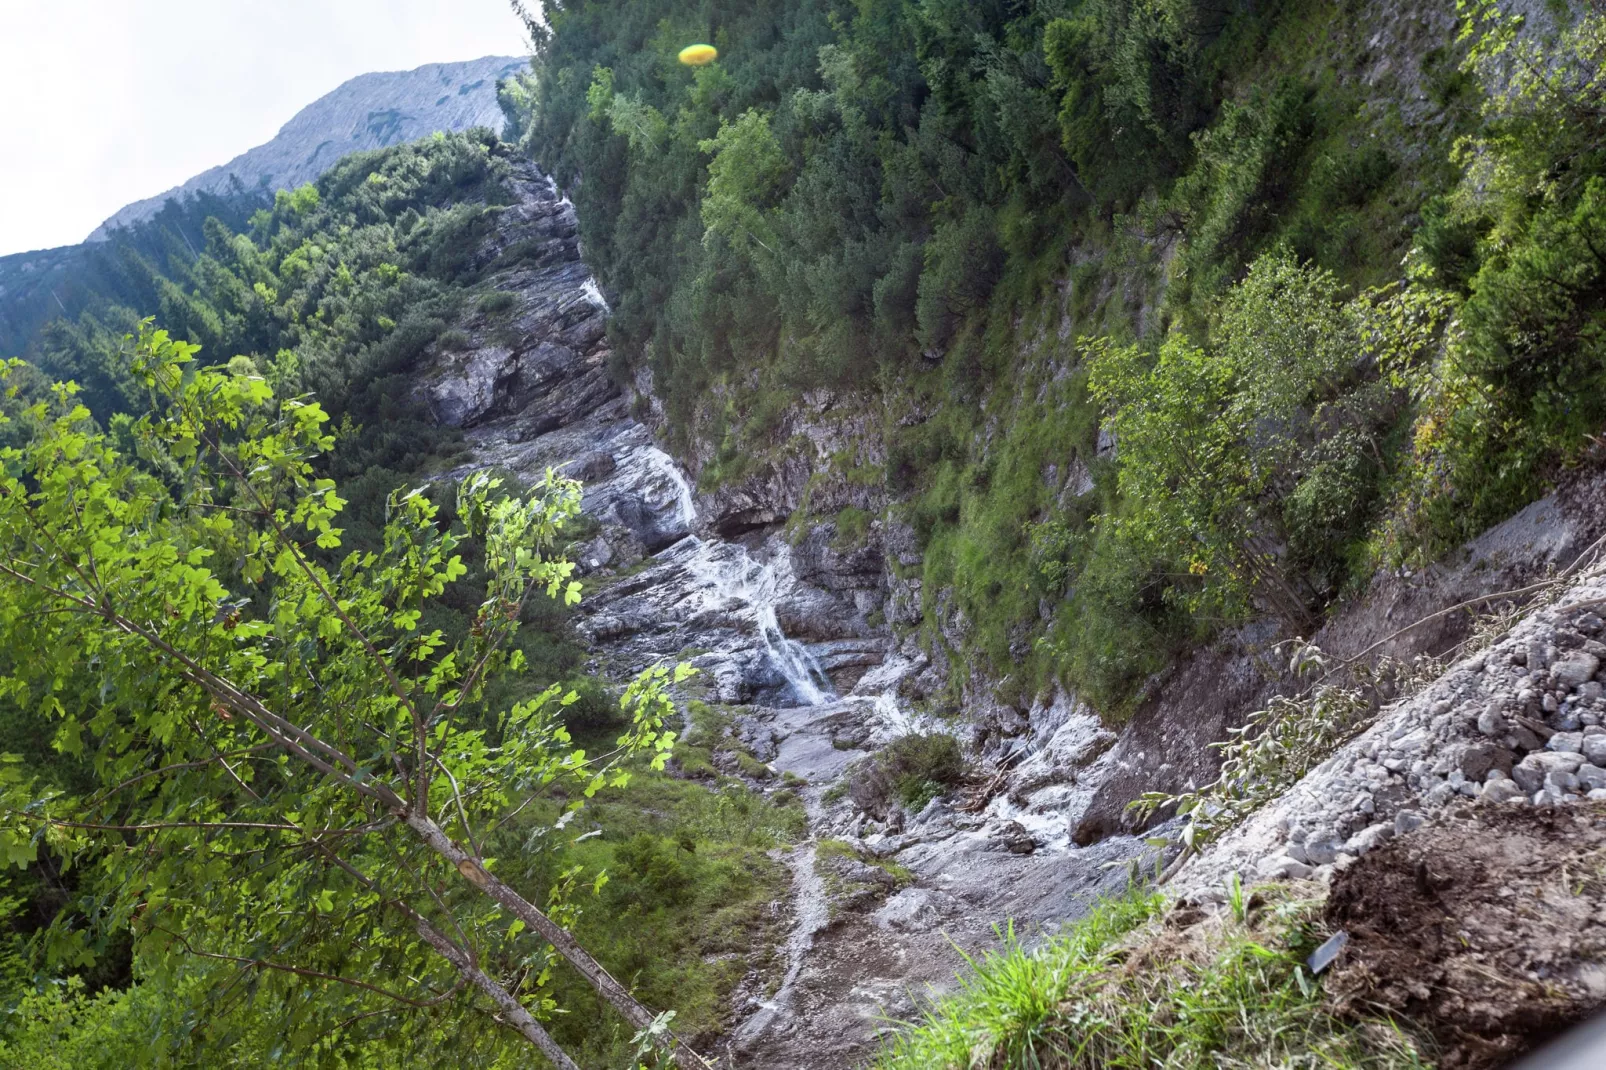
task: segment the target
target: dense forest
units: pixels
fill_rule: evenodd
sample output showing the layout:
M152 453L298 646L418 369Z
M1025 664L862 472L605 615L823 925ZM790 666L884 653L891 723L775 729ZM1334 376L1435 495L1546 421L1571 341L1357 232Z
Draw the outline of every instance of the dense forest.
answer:
M619 359L650 370L674 434L717 450L704 481L734 481L788 446L784 415L810 389L877 392L887 408L879 474L923 544L925 586L950 589L973 629L966 656L1031 691L1057 677L1114 711L1179 648L1230 623L1269 613L1299 631L1380 565L1429 560L1534 498L1580 456L1602 419L1595 323L1602 268L1591 250L1600 207L1602 22L1590 14L1560 37L1487 1L1404 11L1380 32L1356 29L1359 5L1225 4L1199 0L789 5L784 14L737 4L548 3L535 84L514 89L528 116L513 131L576 197L591 260L615 295ZM1073 456L1099 490L1062 503L1040 474ZM705 38L723 50L719 65L691 71L674 63L673 41ZM1368 86L1381 48L1406 72ZM1134 462L1117 470L1099 448L1101 431Z
M564 480L519 499L489 483L457 492L431 480L461 454L461 434L439 427L411 391L408 375L463 309L496 305L488 279L540 251L516 247L469 267L504 203L510 149L485 132L349 158L321 181L256 210L241 233L210 216L199 256L174 253L146 287L107 284L79 320L48 325L27 362L6 367L5 536L12 565L31 557L30 582L7 593L0 729L8 819L4 946L0 969L11 1014L0 1036L0 1058L48 1066L251 1065L288 1058L310 1065L459 1065L522 1065L521 1045L428 940L411 939L412 897L441 925L472 935L462 947L546 1018L554 1042L588 1064L617 1065L642 1030L604 1012L600 996L565 962L520 945L521 922L449 896L427 859L397 856L393 832L325 796L316 771L260 765L216 688L156 684L162 661L75 626L51 634L48 592L79 588L131 621L182 604L163 642L187 644L197 660L243 643L220 673L314 732L333 731L351 748L391 751L388 710L363 708L402 665L433 667L427 691L461 690L429 748L444 757L469 803L479 857L507 856L498 874L563 922L645 1003L676 1011L675 1028L692 1039L717 1034L727 1020L726 994L760 952L782 869L763 852L800 832L803 812L784 795L766 798L714 772L694 730L675 748L676 769L701 768L700 779L662 772L669 742L652 679L617 699L612 683L587 676L566 615L579 590L562 553L586 529ZM321 860L293 830L313 821L366 829ZM325 587L361 637L345 653L320 623ZM40 514L46 503L104 494L119 504L91 517ZM172 235L170 216L138 229L112 254L139 265L138 247ZM316 696L285 686L285 650L318 651L296 670L324 682ZM99 571L45 582L40 570L68 566L80 541ZM358 708L374 734L364 744L344 719ZM511 627L490 628L490 607L510 606ZM252 776L206 761L206 754L229 754ZM378 869L400 882L384 888L357 879ZM173 738L196 715L216 728ZM317 537L299 542L275 517ZM576 819L585 836L551 834ZM159 329L121 301L154 311ZM415 996L372 981L393 977Z
M738 484L791 448L800 401L824 391L875 412L882 436L839 475L875 485L916 539L927 600L920 632L935 649L955 608L968 622L952 686L983 677L1020 696L1057 681L1118 723L1177 652L1252 620L1301 636L1379 570L1429 562L1544 493L1597 448L1606 416L1606 17L1556 2L1517 18L1492 0L1419 5L1375 37L1355 24L1365 4L1178 0L798 0L544 0L531 72L501 86L509 126L358 155L296 192L180 205L63 268L73 288L7 305L0 451L0 535L8 584L0 618L0 967L0 1063L43 1067L525 1065L543 1037L585 1067L627 1065L680 1038L702 1045L730 1027L729 995L769 946L787 874L769 851L804 832L797 797L716 772L708 751L724 713L694 701L682 735L668 665L632 682L590 677L568 613L583 591L564 556L588 532L572 486L439 481L465 453L461 433L437 424L412 389L420 361L468 313L497 309L493 277L540 252L515 246L483 258L516 158L533 157L575 200L587 256L610 298L615 381L652 383L673 448L699 458L703 490ZM1096 917L1111 933L1156 909L1135 900ZM570 929L582 950L573 958L520 910ZM705 39L719 62L688 69L675 54ZM850 540L864 517L829 516Z

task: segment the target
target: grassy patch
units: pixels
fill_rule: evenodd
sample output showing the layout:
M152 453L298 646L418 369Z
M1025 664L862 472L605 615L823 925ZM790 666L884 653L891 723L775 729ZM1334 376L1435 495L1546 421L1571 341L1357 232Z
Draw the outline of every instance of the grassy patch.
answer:
M772 779L775 775L774 771L766 764L744 750L736 750L734 753L737 766L741 774L754 780L765 781Z
M871 518L868 512L860 508L849 506L839 511L836 518L836 544L839 549L852 549L862 544L867 536Z
M661 774L640 771L624 789L599 793L569 830L569 842L559 850L506 856L501 868L528 888L552 887L569 867L582 867L581 889L572 897L581 914L573 929L609 970L649 1005L676 1011L676 1028L682 1035L708 1039L730 1026L729 993L752 968L765 968L785 925L772 917L769 904L785 896L790 880L785 864L769 856L771 849L793 842L805 832L806 816L794 797L781 806L729 777L709 786ZM629 1055L630 1028L597 1005L589 986L562 966L553 975L567 1014L551 1026L585 1065L620 1065ZM530 829L542 828L554 816L532 806ZM588 889L597 875L606 872L608 879L596 895Z
M845 900L882 897L914 883L914 875L910 870L892 861L861 853L844 840L828 839L820 842L816 848L815 867L824 882L828 898L833 902L833 911Z
M1027 952L1010 932L1002 950L972 961L958 993L934 1006L922 1021L891 1038L873 1065L880 1070L1028 1067L1062 1070L1168 1067L1315 1066L1337 1068L1428 1066L1410 1037L1392 1022L1344 1022L1324 1011L1322 990L1302 964L1323 936L1316 927L1320 904L1300 897L1296 889L1273 886L1246 901L1244 912L1228 911L1213 918L1191 919L1179 911L1168 914L1163 896L1141 889L1103 903L1037 952Z
M856 804L866 812L882 815L895 803L916 814L933 799L960 785L965 775L964 763L957 739L942 733L906 735L895 740L869 760L856 768L851 777L849 790Z

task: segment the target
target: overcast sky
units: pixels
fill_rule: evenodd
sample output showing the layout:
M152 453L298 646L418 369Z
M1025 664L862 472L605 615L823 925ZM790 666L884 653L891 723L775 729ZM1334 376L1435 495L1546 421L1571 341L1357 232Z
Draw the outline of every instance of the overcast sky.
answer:
M156 195L269 139L300 109L358 74L526 52L525 33L506 0L0 0L0 255L81 242L99 223L129 202Z

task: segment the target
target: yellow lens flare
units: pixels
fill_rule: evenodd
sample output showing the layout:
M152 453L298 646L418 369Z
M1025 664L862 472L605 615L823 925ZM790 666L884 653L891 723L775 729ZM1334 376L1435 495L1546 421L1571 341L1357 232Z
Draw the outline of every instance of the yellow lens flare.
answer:
M681 63L690 66L703 66L711 63L718 58L718 50L712 46L707 44L693 44L681 50L678 57Z

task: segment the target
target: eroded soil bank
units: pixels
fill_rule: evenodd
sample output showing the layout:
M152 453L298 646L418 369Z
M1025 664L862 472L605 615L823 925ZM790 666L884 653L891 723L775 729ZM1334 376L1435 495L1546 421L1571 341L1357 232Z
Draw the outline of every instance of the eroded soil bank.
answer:
M1407 1018L1430 1033L1439 1046L1440 1067L1493 1068L1588 1016L1606 1002L1606 803L1591 802L1569 807L1467 806L1358 860L1333 880L1325 920L1352 940L1328 985L1337 1009L1354 1014L1382 1009Z

